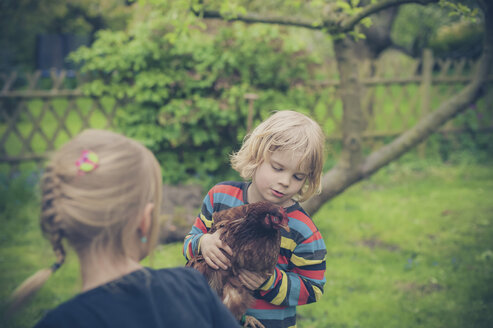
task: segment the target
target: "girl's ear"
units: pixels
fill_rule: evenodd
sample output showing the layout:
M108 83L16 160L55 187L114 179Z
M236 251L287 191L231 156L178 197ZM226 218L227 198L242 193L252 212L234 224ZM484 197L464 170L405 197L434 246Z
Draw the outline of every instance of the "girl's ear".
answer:
M149 233L149 229L151 225L152 221L152 213L154 208L154 204L152 203L147 203L144 209L144 212L141 218L139 226L139 229L142 235L141 237L147 237Z

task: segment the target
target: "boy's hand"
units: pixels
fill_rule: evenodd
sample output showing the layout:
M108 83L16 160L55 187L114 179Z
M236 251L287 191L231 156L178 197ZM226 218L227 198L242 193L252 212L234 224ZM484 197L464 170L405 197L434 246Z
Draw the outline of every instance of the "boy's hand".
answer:
M225 243L220 240L221 228L212 234L205 234L201 237L200 246L201 252L207 264L212 268L216 270L220 268L226 270L231 265L230 261L226 255L227 254L231 256L232 252L231 248Z
M238 277L244 286L251 290L255 290L259 288L270 276L270 275L261 274L252 272L244 269L242 269L239 273Z

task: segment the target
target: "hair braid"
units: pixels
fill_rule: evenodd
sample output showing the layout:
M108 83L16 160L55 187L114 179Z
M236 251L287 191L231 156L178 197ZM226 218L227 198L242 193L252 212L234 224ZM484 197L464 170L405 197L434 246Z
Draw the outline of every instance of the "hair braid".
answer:
M63 231L60 225L62 217L56 205L61 196L60 187L61 181L54 171L53 166L48 166L43 176L41 184L42 193L41 216L41 227L43 232L50 242L57 259L55 263L49 268L41 269L22 283L14 292L11 296L8 314L14 313L20 308L41 288L51 275L64 263L66 254L65 250L62 243L63 235Z
M62 215L61 217L60 209L56 206L62 196L61 187L61 181L54 170L53 166L49 165L43 177L41 188L42 188L42 197L41 226L44 233L46 235L50 242L57 259L56 263L52 267L53 272L57 270L64 262L66 253L62 243L63 235L63 231L61 227Z
M54 273L63 263L64 263L66 255L66 253L62 243L63 235L62 231L60 229L59 232L53 233L51 238L50 241L52 245L54 253L55 253L57 261L53 264L51 268Z

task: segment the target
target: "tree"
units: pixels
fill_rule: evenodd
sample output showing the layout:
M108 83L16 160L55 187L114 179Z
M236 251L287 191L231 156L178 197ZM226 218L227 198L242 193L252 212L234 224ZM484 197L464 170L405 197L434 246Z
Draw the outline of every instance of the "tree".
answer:
M389 163L395 160L427 138L446 122L464 110L481 96L482 87L493 62L493 2L486 0L478 0L477 4L482 9L484 24L483 50L477 69L471 82L452 98L443 103L435 110L423 118L413 127L388 144L366 156L362 154L362 133L366 127L361 107L361 85L358 80L358 45L354 39L346 36L361 37L361 23L365 23L369 16L409 3L425 5L438 2L438 0L388 0L374 1L362 7L358 7L359 0L347 2L339 0L336 4L341 9L337 12L331 12L314 19L306 19L297 17L264 15L256 13L248 13L243 8L235 13L228 13L228 7L223 5L222 10L210 10L208 5L201 4L193 9L202 17L244 21L250 23L276 24L300 27L315 30L321 30L335 37L334 46L340 78L340 89L345 91L342 93L343 109L343 148L338 163L322 177L322 193L306 202L304 206L309 212L314 213L326 202L342 192L350 186L371 175ZM456 9L464 9L464 5L449 2L449 6Z

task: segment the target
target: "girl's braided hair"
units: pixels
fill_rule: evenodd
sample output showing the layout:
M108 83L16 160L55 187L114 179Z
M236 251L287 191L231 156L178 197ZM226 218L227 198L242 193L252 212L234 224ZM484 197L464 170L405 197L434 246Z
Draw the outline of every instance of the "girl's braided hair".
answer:
M134 238L138 225L138 219L142 214L147 203L154 203L153 217L147 249L143 253L147 254L156 243L158 231L157 225L161 198L161 169L153 154L146 148L137 142L122 135L104 130L85 130L66 144L59 150L55 152L41 179L41 208L40 223L43 234L50 242L56 257L55 263L49 268L42 269L29 278L15 290L11 297L9 313L13 313L27 301L65 261L66 253L62 242L65 238L77 253L91 254L103 249L111 251L115 258L126 258L131 252L128 241ZM94 152L99 158L98 166L90 172L81 172L75 163L86 149Z
M50 242L57 259L51 270L54 272L64 263L66 254L62 243L63 231L61 228L62 215L57 209L56 203L61 194L60 187L61 182L58 176L54 172L52 165L48 165L44 173L42 180L42 194L40 224L44 234Z

